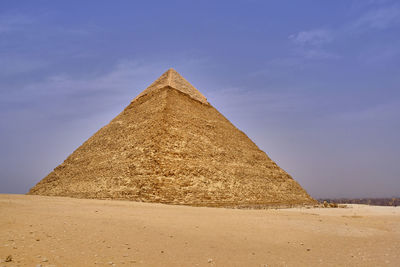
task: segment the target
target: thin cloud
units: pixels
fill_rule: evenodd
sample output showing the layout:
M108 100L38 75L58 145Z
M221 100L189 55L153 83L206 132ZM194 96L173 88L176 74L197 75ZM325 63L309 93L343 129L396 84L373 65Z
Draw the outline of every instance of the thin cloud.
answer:
M318 46L327 43L331 42L333 40L333 36L331 32L326 30L322 30L318 29L319 30L302 31L296 34L289 35L289 39L294 43L298 45L304 46L308 45L313 46Z
M295 52L297 56L306 59L318 60L329 59L334 59L339 57L332 53L327 51L323 46L330 43L334 40L334 35L332 31L328 30L320 29L314 29L316 30L302 31L291 35L287 38L295 45Z
M340 112L333 114L330 119L334 119L342 121L380 121L384 120L391 121L397 121L399 117L398 108L400 106L400 102L395 102L379 104L371 107L370 106L350 111L346 111Z
M32 101L46 98L50 99L55 98L72 98L79 101L84 98L90 97L94 101L106 98L114 98L116 92L122 93L132 92L132 96L146 86L141 82L152 78L142 79L146 76L150 76L156 70L161 68L155 65L144 65L134 62L125 61L117 64L107 72L94 76L90 76L78 78L67 74L59 74L50 76L41 81L27 84L20 88L16 89L11 92L7 92L8 98L3 97L1 102L14 101L22 102L27 101Z
M29 17L22 15L17 14L19 15L1 15L0 18L0 34L10 32L21 29L25 26L33 23L33 20Z
M0 77L3 76L8 76L21 74L31 72L42 68L48 65L48 64L49 63L44 60L38 59L26 58L19 56L6 56L0 55L0 61L2 65L2 67L0 70Z
M304 57L308 59L338 59L339 57L339 56L332 53L326 51L322 49L308 49L300 52L300 54Z
M287 38L295 45L295 52L297 55L306 59L336 59L341 57L332 51L328 51L327 46L329 45L331 50L335 42L340 42L356 34L363 34L373 30L383 30L400 25L400 5L382 5L386 3L379 1L379 6L374 6L355 19L346 22L339 26L335 29L331 28L321 29L315 29L299 32L291 35ZM375 1L374 4L378 4Z
M1 112L13 112L20 107L23 106L50 117L65 116L72 118L85 114L89 115L101 106L105 109L111 109L120 105L126 105L136 96L169 67L167 63L158 63L146 64L135 61L125 61L119 62L105 72L94 75L89 75L82 77L77 77L73 75L60 73L55 75L48 76L39 82L31 82L19 87L8 88L5 81L0 86L6 90L0 91L0 105L3 107ZM194 59L183 61L178 65L188 67Z
M396 5L397 6L384 7L374 10L369 11L354 22L350 27L351 29L356 30L363 31L373 29L377 30L381 30L386 29L392 26L400 23L400 7Z

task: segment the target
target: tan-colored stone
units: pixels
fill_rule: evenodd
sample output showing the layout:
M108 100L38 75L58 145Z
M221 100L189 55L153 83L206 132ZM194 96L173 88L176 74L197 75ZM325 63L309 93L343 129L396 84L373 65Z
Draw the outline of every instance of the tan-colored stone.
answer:
M148 87L133 100L134 101L141 97L145 95L163 88L169 86L184 93L188 95L192 98L201 102L205 104L208 104L206 97L202 94L192 85L184 78L178 73L174 69L170 68Z
M244 134L207 102L206 98L175 71L170 69L137 97L115 118L91 137L75 151L58 167L29 191L29 194L76 197L80 198L125 199L138 201L203 206L250 206L311 204L315 202L298 183L279 167Z

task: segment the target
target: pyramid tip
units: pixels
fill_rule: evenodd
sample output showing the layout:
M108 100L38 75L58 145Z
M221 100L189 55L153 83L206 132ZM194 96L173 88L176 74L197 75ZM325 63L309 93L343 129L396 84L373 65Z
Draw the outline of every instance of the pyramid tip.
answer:
M164 87L169 86L179 91L188 95L192 98L205 104L209 104L205 96L201 94L198 90L179 74L175 69L171 67L155 81L146 89L136 97L133 101L142 96L150 92Z
M171 80L175 79L179 78L177 77L183 78L175 69L171 67L171 68L168 69L165 73L169 80L170 83L171 81Z
M167 73L172 73L177 71L173 68L169 68L167 71Z

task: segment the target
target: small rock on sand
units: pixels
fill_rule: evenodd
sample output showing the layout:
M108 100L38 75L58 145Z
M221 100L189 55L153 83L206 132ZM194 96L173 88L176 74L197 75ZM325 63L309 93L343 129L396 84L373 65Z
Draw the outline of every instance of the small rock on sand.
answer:
M8 255L5 260L5 262L11 262L13 260L12 255Z

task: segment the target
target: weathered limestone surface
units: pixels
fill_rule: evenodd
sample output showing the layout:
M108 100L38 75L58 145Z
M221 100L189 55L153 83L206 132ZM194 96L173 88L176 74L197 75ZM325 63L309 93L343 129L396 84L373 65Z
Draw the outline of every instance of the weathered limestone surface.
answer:
M171 68L130 103L118 116L92 136L46 177L30 190L29 194L76 197L83 198L117 199L201 206L250 206L311 204L315 202L298 183L276 164L247 137L207 102L206 98L175 71Z

